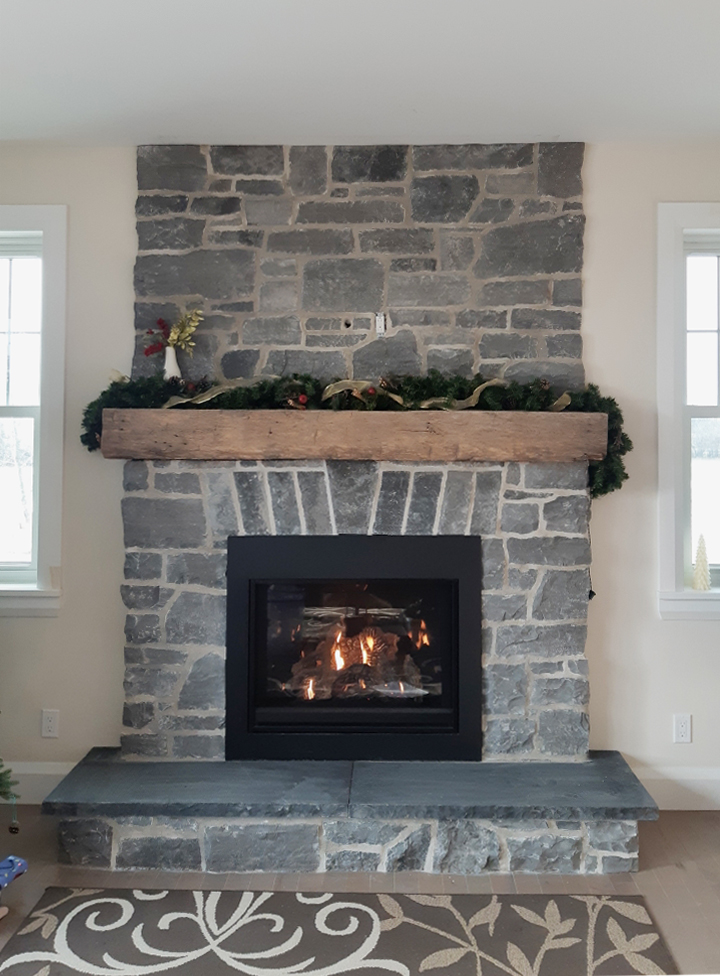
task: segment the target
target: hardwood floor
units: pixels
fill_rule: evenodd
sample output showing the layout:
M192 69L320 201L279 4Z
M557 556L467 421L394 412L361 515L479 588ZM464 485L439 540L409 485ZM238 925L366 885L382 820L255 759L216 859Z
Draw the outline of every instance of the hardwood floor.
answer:
M663 812L657 822L640 824L640 872L634 875L586 876L528 875L490 875L473 878L405 873L391 875L351 874L298 875L266 874L236 875L175 874L157 871L114 872L58 866L55 862L54 826L51 819L40 816L38 807L20 807L21 834L5 836L5 822L0 820L4 841L0 850L0 858L11 852L29 860L30 872L12 884L4 893L3 902L11 911L0 923L0 949L48 886L169 887L216 889L371 891L425 893L609 893L643 894L683 974L720 974L720 812ZM7 819L7 808L0 808L0 817Z

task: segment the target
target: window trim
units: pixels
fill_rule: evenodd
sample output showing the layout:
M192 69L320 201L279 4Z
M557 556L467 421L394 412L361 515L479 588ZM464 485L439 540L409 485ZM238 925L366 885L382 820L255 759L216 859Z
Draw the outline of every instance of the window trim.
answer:
M657 395L658 429L659 547L659 583L658 606L662 619L720 619L720 590L695 591L686 586L684 553L686 512L689 486L685 484L684 445L685 437L685 263L687 234L720 228L720 202L702 203L658 203L657 306Z
M43 231L43 302L38 482L37 579L31 583L0 582L0 616L54 616L59 610L61 598L61 532L64 416L64 376L66 297L67 206L62 205L0 205L0 231Z

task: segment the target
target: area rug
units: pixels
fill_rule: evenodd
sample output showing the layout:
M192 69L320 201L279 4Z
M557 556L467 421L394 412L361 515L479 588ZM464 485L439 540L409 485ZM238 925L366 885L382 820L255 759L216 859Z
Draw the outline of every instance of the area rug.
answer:
M330 976L359 973L368 976L390 973L412 976L427 972L463 976L602 976L609 974L677 974L677 969L641 898L616 896L418 895L122 890L50 888L0 956L0 972L18 976L65 976L78 973L94 976L142 976L168 972L181 976L218 976L238 973L253 976Z

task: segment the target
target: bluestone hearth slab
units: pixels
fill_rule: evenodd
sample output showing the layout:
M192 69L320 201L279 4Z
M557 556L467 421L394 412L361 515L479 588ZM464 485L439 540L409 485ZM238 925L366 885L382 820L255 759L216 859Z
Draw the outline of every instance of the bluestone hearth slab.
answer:
M43 813L70 816L268 817L348 817L361 820L410 818L465 819L649 820L657 818L657 806L618 752L591 752L588 762L569 763L557 762L379 762L303 761L165 762L120 761L118 749L93 749L43 802Z

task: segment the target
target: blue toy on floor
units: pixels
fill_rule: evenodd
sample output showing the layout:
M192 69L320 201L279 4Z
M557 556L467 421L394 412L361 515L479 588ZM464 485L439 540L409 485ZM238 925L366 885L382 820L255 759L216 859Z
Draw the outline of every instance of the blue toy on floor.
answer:
M9 856L0 862L0 892L19 876L25 873L28 868L28 864L24 859L13 856Z

